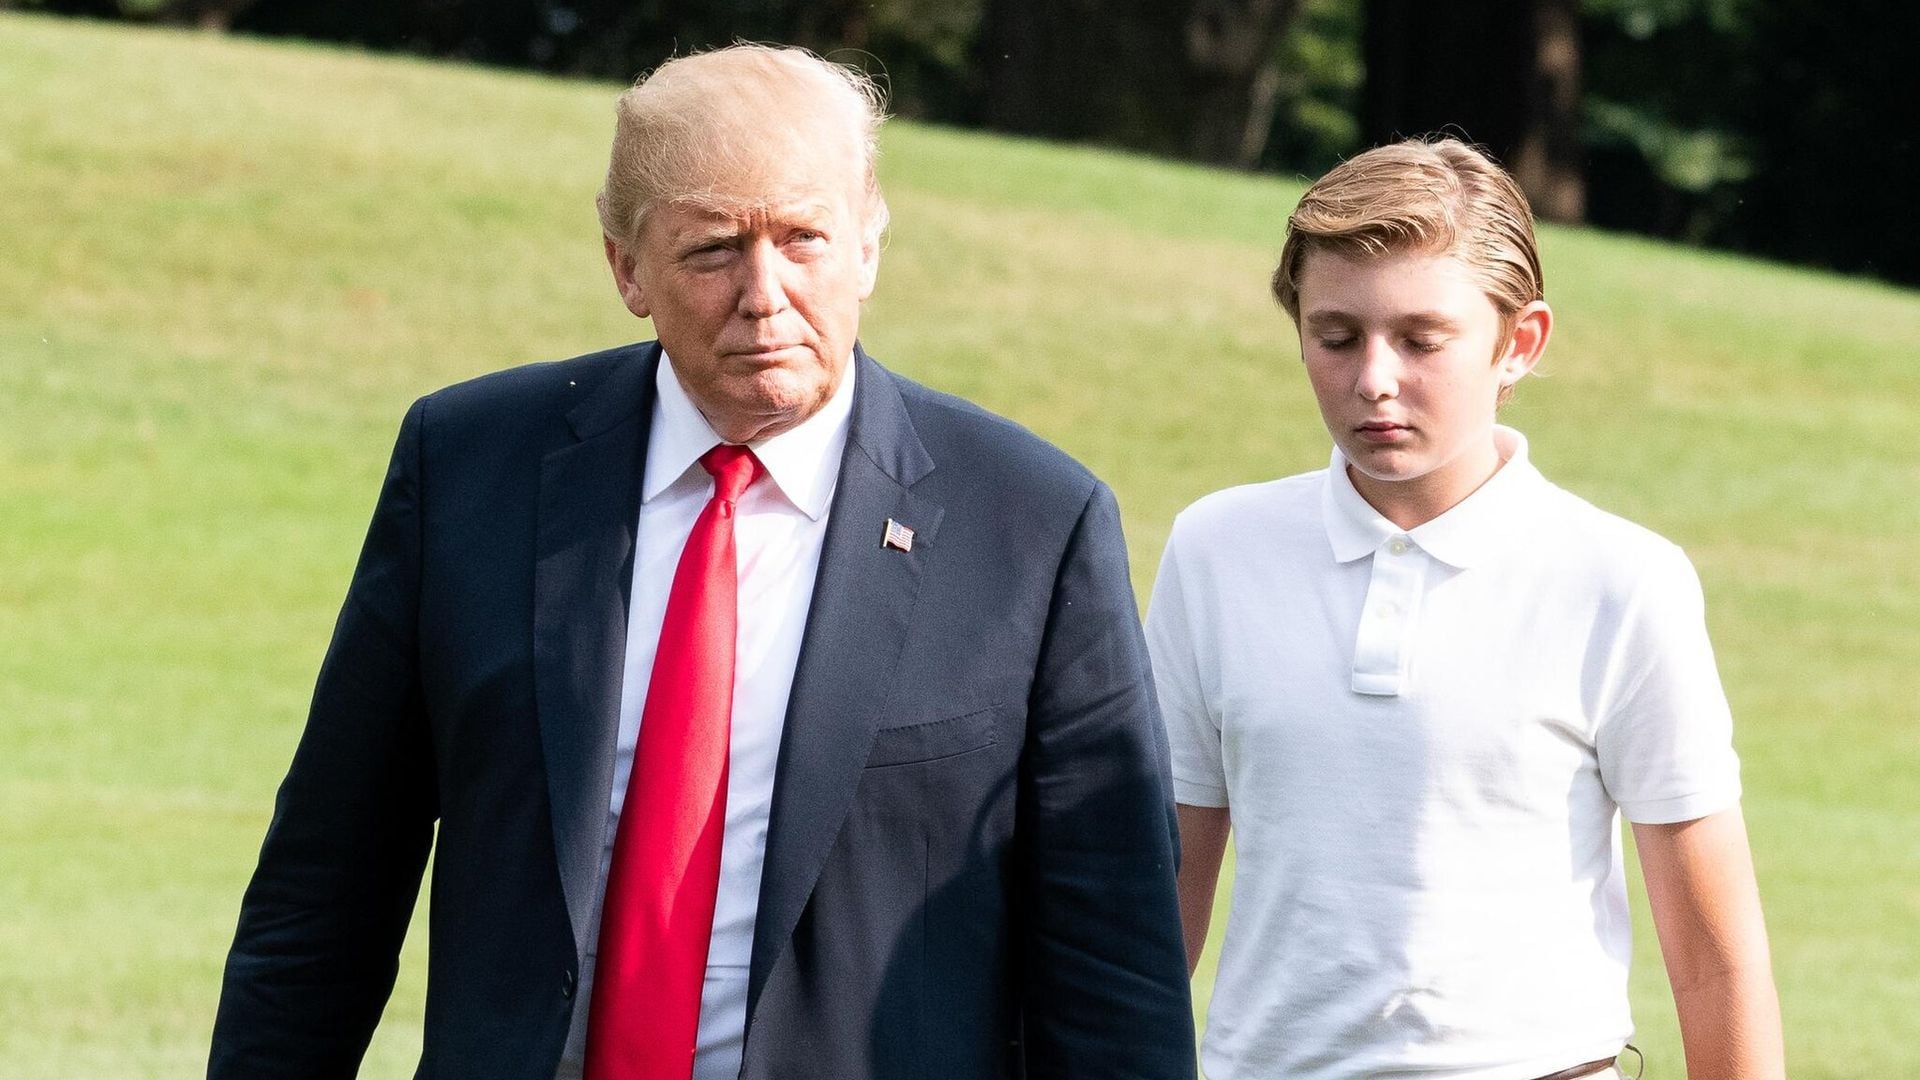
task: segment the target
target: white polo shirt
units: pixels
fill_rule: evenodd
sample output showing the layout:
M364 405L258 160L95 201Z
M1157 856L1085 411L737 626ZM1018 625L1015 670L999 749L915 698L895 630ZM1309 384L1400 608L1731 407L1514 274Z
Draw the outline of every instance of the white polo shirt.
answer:
M1231 808L1237 858L1230 916L1201 1055L1210 1080L1389 1078L1520 1080L1617 1053L1632 1031L1627 999L1630 926L1616 812L1642 824L1688 821L1735 805L1740 791L1728 711L1707 637L1699 579L1679 548L1552 485L1531 465L1519 433L1498 428L1504 466L1472 496L1431 522L1404 532L1375 512L1353 488L1337 449L1327 470L1223 491L1200 500L1177 518L1154 591L1146 627L1181 804Z

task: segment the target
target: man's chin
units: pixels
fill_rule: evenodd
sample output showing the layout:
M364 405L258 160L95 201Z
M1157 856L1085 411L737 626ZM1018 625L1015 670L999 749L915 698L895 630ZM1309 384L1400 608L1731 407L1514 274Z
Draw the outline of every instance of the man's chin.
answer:
M739 432L751 430L753 439L768 437L795 426L817 413L831 396L833 385L821 377L802 377L788 369L772 369L743 379L728 380L725 413L732 431L720 430L720 417L708 416L718 432L733 441L748 441L737 438Z
M804 344L770 349L751 349L726 354L725 358L731 364L749 369L789 369L821 366L816 354Z

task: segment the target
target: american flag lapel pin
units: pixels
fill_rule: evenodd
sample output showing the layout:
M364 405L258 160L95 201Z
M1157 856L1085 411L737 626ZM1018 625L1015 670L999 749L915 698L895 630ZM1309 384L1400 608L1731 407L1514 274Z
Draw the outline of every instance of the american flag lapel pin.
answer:
M915 530L888 517L885 524L882 544L883 548L891 548L903 552L911 552Z

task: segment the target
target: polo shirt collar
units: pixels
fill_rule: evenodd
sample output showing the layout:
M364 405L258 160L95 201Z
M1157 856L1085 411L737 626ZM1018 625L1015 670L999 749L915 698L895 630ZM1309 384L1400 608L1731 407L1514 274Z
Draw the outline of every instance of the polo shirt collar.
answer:
M1322 499L1323 518L1334 557L1340 563L1351 562L1375 551L1393 538L1402 536L1432 557L1457 569L1466 569L1494 554L1520 530L1528 506L1547 482L1530 462L1526 438L1515 429L1496 425L1493 435L1504 462L1494 475L1461 502L1439 516L1411 530L1401 530L1372 507L1352 485L1345 457L1336 446L1332 452Z
M1348 461L1336 445L1332 451L1323 489L1322 516L1335 559L1341 563L1352 562L1374 552L1390 537L1399 533L1399 528L1378 513L1353 487L1347 468Z
M821 410L789 430L748 444L783 497L808 518L818 522L829 510L849 429L857 365L849 359L838 387ZM656 394L642 486L642 501L650 502L697 467L698 458L723 441L689 397L673 369L670 357L663 353L656 377Z

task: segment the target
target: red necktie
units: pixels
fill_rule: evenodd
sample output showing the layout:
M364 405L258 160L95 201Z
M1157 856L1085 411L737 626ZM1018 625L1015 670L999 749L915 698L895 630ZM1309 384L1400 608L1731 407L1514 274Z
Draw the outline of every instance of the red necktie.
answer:
M737 500L763 471L757 459L744 447L722 444L701 457L701 464L714 478L714 492L691 529L672 580L608 875L587 1033L586 1080L686 1080L691 1076L724 831L737 617L737 572L734 522Z

